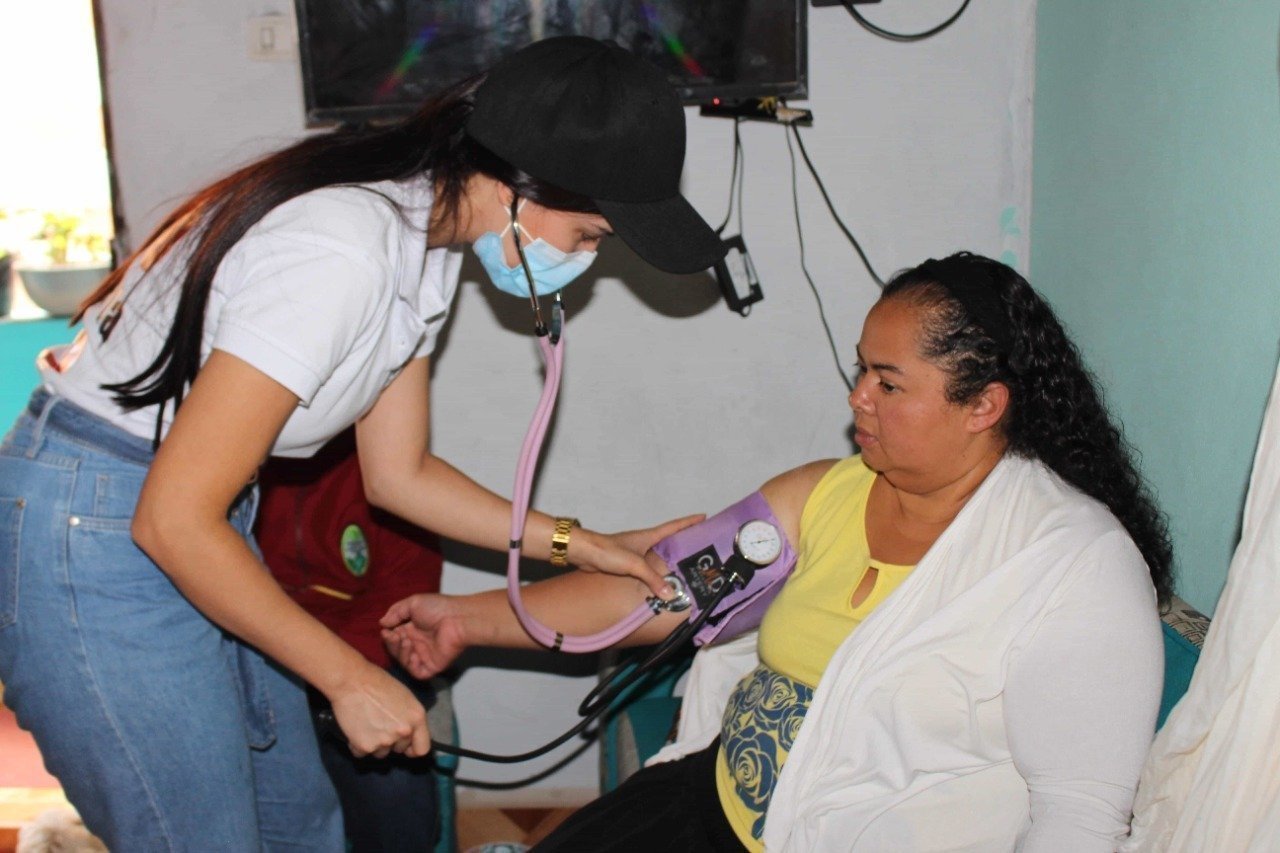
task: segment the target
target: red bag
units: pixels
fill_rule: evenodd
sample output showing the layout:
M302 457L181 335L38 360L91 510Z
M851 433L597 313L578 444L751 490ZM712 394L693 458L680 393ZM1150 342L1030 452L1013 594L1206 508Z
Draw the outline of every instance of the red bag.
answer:
M442 560L435 535L367 504L352 430L346 431L309 459L272 458L260 473L261 499L255 534L266 563L278 582L300 605L372 661L385 668L390 660L380 635L378 622L392 603L418 592L439 592Z

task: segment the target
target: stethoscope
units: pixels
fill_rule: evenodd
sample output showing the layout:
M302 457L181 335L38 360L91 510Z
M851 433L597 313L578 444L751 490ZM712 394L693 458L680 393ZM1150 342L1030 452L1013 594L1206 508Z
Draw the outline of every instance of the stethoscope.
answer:
M523 627L535 641L552 650L576 653L597 652L622 640L659 613L685 611L692 603L683 578L673 573L665 577L677 593L669 602L652 595L614 626L591 635L568 636L539 622L524 606L521 598L519 571L523 535L530 503L532 482L548 426L558 398L564 355L564 306L559 291L554 295L550 325L545 323L536 292L535 280L522 248L523 231L516 218L518 195L511 203L511 218L518 257L528 282L537 343L546 369L543 389L525 437L517 467L513 494L507 577L508 602ZM767 521L747 521L736 540L733 554L725 561L721 580L711 599L695 619L684 622L640 660L618 667L589 692L577 709L582 719L568 731L535 749L517 755L495 755L445 743L432 743L436 751L493 763L519 763L543 755L581 733L613 704L624 692L663 664L674 652L690 642L729 593L748 584L756 568L772 564L782 547L777 533ZM329 706L316 711L317 724L325 736L346 740ZM769 526L772 536L745 535L762 525ZM770 542L764 553L746 543Z
M614 626L591 635L568 636L541 623L525 608L521 599L519 569L524 529L529 507L532 485L546 431L557 402L563 368L564 350L564 309L560 292L556 292L552 307L550 328L545 324L536 292L535 280L523 251L522 240L526 236L516 217L519 199L513 196L510 212L516 251L527 280L536 338L545 366L544 387L525 437L517 466L513 493L507 576L507 592L510 605L525 631L537 642L551 650L578 653L595 652L616 644L661 612L678 612L687 609L691 603L680 577L668 574L667 579L677 593L670 602L652 595Z

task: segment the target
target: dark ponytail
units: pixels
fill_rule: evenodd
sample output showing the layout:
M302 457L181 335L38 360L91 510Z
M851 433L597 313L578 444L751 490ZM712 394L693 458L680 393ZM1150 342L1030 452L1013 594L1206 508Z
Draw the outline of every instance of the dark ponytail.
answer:
M309 138L247 165L196 193L170 214L135 252L80 305L73 322L79 321L87 309L112 295L134 263L148 269L190 233L195 243L184 263L176 312L160 352L141 373L123 382L103 386L126 411L173 402L177 407L199 370L204 320L215 273L229 250L266 214L288 200L322 187L413 179L429 171L435 188L432 217L436 222L453 223L469 179L479 172L509 185L520 195L546 207L581 212L597 212L590 200L533 178L475 143L464 130L484 75L477 75L442 92L405 121L388 126L341 129Z
M931 261L896 275L885 288L882 299L904 299L925 309L922 354L949 374L947 394L952 403L969 403L991 382L1004 383L1010 390L1010 405L1001 426L1011 452L1040 460L1070 484L1104 504L1126 529L1147 562L1160 603L1166 604L1173 593L1172 549L1166 521L1133 461L1134 452L1108 413L1097 385L1051 308L1016 271L996 261L966 252ZM983 317L985 301L999 316Z

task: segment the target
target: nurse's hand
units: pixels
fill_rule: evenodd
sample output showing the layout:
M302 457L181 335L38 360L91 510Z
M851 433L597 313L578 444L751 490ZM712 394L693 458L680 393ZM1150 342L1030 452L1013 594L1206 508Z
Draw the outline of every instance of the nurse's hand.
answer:
M393 604L381 621L383 640L388 650L405 669L416 678L427 679L446 669L469 645L464 630L464 622L453 597L437 594L417 594Z
M382 758L393 752L402 753L409 757L422 757L431 749L425 709L404 685L380 668L371 663L329 696L337 722L346 737L352 754L358 757L369 755Z
M635 577L654 594L665 600L672 598L674 593L665 580L665 566L657 567L645 559L646 554L654 544L682 529L705 520L705 514L696 514L672 520L650 528L605 534L583 529L574 529L570 536L567 557L570 563L584 570Z

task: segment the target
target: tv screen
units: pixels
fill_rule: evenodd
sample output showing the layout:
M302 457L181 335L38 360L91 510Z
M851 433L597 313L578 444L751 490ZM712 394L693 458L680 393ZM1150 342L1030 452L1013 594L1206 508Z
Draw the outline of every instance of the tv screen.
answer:
M308 124L314 125L396 118L411 112L429 96L452 82L481 71L509 53L537 39L573 34L612 40L663 68L686 104L774 96L804 98L806 94L805 0L448 0L296 0Z

